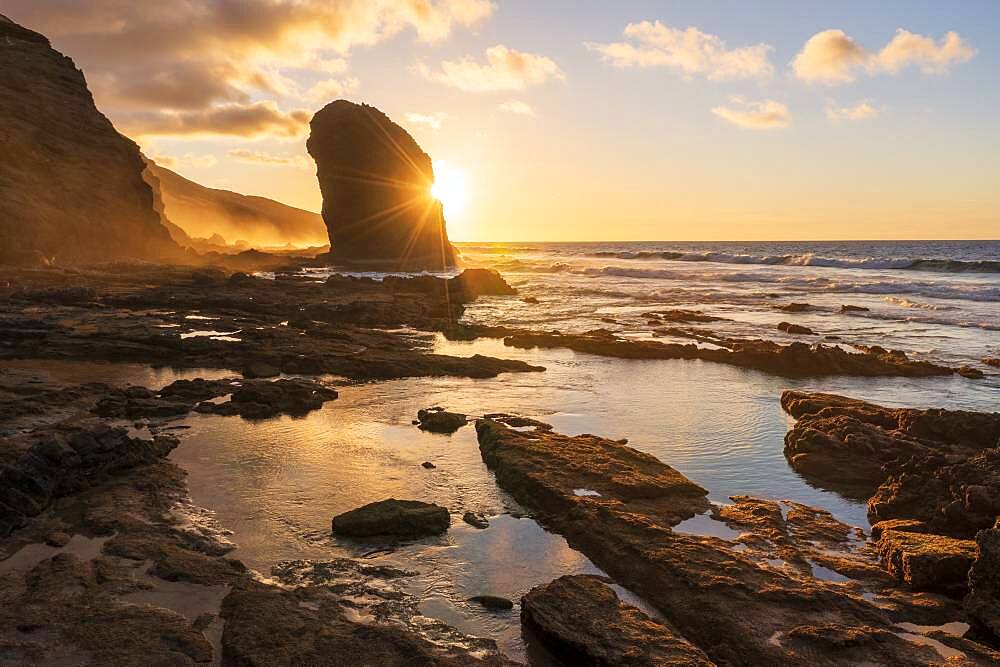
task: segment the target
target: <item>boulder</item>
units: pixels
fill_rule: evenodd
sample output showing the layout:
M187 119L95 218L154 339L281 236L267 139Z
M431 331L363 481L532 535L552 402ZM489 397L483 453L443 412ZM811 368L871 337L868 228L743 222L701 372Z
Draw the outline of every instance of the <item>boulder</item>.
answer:
M421 269L440 270L455 265L455 251L448 240L442 206L430 193L435 178L431 159L405 130L373 106L338 99L317 112L312 119L307 148L317 165L317 175L323 199L323 218L329 234L332 257L339 262L382 266L386 268L414 270Z
M451 434L468 423L468 418L466 414L448 412L439 407L418 410L417 416L420 429L437 433Z
M481 529L488 528L489 524L488 520L481 515L470 511L464 513L462 518L464 522L476 528Z
M977 557L977 546L975 541L951 538L946 536L890 529L881 531L877 543L877 549L888 572L914 589L946 592L965 592L969 571Z
M0 263L24 262L39 265L38 255L59 264L91 262L120 258L176 259L184 253L174 242L154 209L153 192L142 176L144 164L137 145L117 132L111 122L97 110L83 75L72 60L53 49L46 37L5 19L0 20L0 115L3 128L0 145Z
M964 603L967 614L978 631L991 638L994 643L1000 643L1000 518L992 528L980 531L975 538L979 554L969 573L969 585L971 590Z
M509 599L498 596L490 595L480 595L469 598L469 602L474 602L482 606L487 609L494 610L509 610L513 608L513 602Z
M561 577L550 583L532 589L522 599L522 620L539 634L546 647L564 664L609 665L703 665L707 667L714 664L702 651L673 629L651 619L639 609L621 602L613 590L595 577L583 575Z
M354 537L391 536L403 538L417 538L444 533L450 525L450 516L446 508L434 504L411 500L399 500L391 499L375 502L335 516L332 520L332 532L336 535L342 535Z
M816 335L816 332L807 327L787 322L780 322L777 326L778 330L784 331L789 334L808 335Z

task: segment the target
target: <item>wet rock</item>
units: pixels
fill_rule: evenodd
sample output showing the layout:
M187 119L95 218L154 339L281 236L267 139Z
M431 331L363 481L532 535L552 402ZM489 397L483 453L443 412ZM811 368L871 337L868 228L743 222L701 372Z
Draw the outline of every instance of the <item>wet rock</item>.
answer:
M417 538L446 532L450 524L450 516L447 509L434 504L411 500L388 499L369 504L336 516L332 519L332 530L334 534L356 537L389 536L404 538Z
M787 322L780 322L776 328L789 334L812 335L816 335L816 332L807 327Z
M428 461L426 461L421 464L422 468L429 469L435 469L436 467L434 464Z
M713 665L707 656L673 629L651 619L639 610L620 601L614 591L594 576L563 576L550 583L532 589L522 599L522 620L535 630L552 653L567 664L608 665Z
M977 549L975 541L955 539L939 535L891 530L881 530L877 544L877 548L887 570L916 590L933 590L950 593L964 593L967 586L969 571L977 556Z
M448 412L439 407L418 410L418 415L419 429L432 432L449 434L453 433L468 423L468 418L466 414Z
M50 546L59 548L64 547L70 542L71 536L61 531L54 531L47 536L45 543Z
M942 661L940 654L931 647L902 637L898 629L877 628L869 626L851 627L838 624L824 624L815 626L801 626L775 636L774 642L787 648L805 664L832 667L845 664L858 665L878 664L883 665L918 665L937 664Z
M526 296L527 297L522 297L522 301L527 304L536 305L541 302L536 297Z
M455 253L447 237L442 205L429 194L434 178L431 159L405 130L372 106L336 100L313 115L307 149L317 163L317 175L323 198L323 217L329 233L332 257L343 262L379 264L398 269L441 269L455 265Z
M912 360L903 352L896 350L890 351L874 346L860 352L848 352L838 346L810 345L800 342L784 345L764 340L737 340L715 339L710 341L724 349L700 348L693 344L681 344L620 338L611 332L599 330L580 334L518 332L504 337L505 345L521 348L566 348L579 352L617 358L636 359L698 359L753 369L788 377L817 377L831 375L862 376L893 376L922 377L953 374L955 369L923 361Z
M978 550L978 557L970 571L968 580L970 591L964 603L965 609L977 632L983 635L995 644L1000 642L1000 518L992 528L980 531L975 539Z
M79 263L121 258L182 258L182 250L175 245L153 207L153 193L142 177L144 164L136 144L117 132L109 120L97 110L83 74L70 59L52 48L47 38L4 18L0 23L0 107L4 130L4 166L0 184L0 263Z
M679 309L643 313L643 316L651 318L656 323L664 322L685 323L703 323L719 321L726 319L718 317L707 315L700 311L695 311Z
M481 515L470 511L468 511L463 514L463 521L472 526L479 529L484 529L489 527L489 521Z
M956 371L957 374L970 379L980 379L985 376L984 372L971 366L963 365Z
M277 377L281 373L279 369L266 363L259 362L249 364L243 369L242 374L245 378L251 379L258 378L268 378Z
M19 439L9 455L10 463L0 466L0 527L6 528L2 538L13 529L23 524L25 518L38 515L50 505L54 498L74 492L100 481L106 475L157 461L166 456L178 444L176 439L164 436L149 440L130 438L124 429L109 427L103 424L60 425L39 429Z
M217 404L203 403L198 406L199 410L224 415L238 415L250 419L264 419L283 414L302 416L314 410L322 408L325 403L339 397L336 390L308 380L284 378L271 382L262 382L247 384L233 390L230 401Z
M791 302L791 303L775 306L775 308L784 312L797 313L809 311L815 309L812 305L807 303L803 303Z
M812 481L862 499L869 497L869 514L873 522L898 518L925 521L929 532L970 539L978 530L991 527L1000 505L1000 414L932 409L888 408L836 395L790 391L782 393L782 407L799 421L785 436L785 454L792 466Z
M468 600L478 604L487 609L494 610L509 610L513 608L513 602L506 598L490 595L479 595L468 598Z
M855 305L843 304L840 308L840 313L863 312L869 312L870 308Z
M993 367L1000 368L1000 358L988 357L984 357L981 361L986 365Z

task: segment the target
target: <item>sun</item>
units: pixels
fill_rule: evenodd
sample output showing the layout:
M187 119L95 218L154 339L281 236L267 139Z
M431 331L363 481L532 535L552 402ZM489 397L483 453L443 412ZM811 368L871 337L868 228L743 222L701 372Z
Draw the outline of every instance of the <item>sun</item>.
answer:
M431 188L431 195L443 204L445 216L449 219L461 217L465 209L468 199L468 178L465 170L442 161L434 163L435 181Z

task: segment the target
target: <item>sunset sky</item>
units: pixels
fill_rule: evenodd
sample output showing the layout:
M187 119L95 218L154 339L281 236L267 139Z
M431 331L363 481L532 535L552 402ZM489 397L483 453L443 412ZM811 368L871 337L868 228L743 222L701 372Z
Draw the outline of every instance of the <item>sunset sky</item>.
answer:
M260 0L165 0L158 2L0 0L0 13L47 36L83 69L100 108L151 157L201 184L261 195L318 212L322 203L305 142L311 112L340 97L375 105L409 130L467 200L461 212L445 210L454 240L644 240L966 238L1000 238L1000 55L997 50L998 2L629 2L510 0L338 0L287 2Z

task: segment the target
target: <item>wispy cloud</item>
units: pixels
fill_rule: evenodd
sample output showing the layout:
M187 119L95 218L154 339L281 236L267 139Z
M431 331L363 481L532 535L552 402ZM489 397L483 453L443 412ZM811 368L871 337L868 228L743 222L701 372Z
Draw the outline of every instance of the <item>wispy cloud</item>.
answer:
M858 121L873 118L881 113L882 109L877 108L867 101L862 101L853 105L843 106L839 106L832 101L827 104L825 111L827 117L832 121Z
M217 158L212 154L201 154L187 153L181 156L163 155L157 155L152 158L156 164L172 169L177 168L191 167L196 168L205 168L213 166L217 163Z
M440 130L448 114L439 111L430 113L407 112L404 117L407 123L412 125L423 126L435 131Z
M310 101L321 104L325 104L337 99L347 96L357 91L360 86L359 80L354 77L350 77L343 79L337 79L331 78L320 81L312 85L305 93L304 98Z
M443 61L438 67L433 69L422 63L415 66L415 70L427 79L465 91L480 92L523 90L529 86L541 84L551 79L564 79L565 75L553 60L543 55L523 52L498 44L485 50L485 63L468 57L459 60Z
M530 116L535 116L536 114L533 108L525 102L518 100L509 100L498 105L498 109L505 112Z
M853 82L860 71L870 74L887 73L894 74L911 65L918 66L924 73L939 73L947 71L952 65L968 61L976 54L976 50L970 46L955 32L949 32L939 41L901 29L895 35L881 50L874 52L868 50L839 29L830 29L818 33L809 38L801 50L792 61L792 68L796 76L803 81L832 85Z
M227 156L234 160L242 162L271 166L282 167L311 168L313 164L311 160L303 155L282 155L259 151L254 151L243 149L234 149L227 152Z
M600 54L617 67L664 67L676 70L687 76L701 75L713 80L770 77L774 70L769 60L769 54L773 47L764 43L731 49L719 36L703 32L693 27L682 29L672 28L658 21L627 24L623 33L629 41L609 43L585 42L587 48Z
M232 137L257 138L268 136L291 138L302 136L313 113L306 110L281 111L273 101L263 101L246 105L238 104L221 105L196 111L134 113L123 116L118 124L128 135L137 137L158 136L203 136L220 135Z
M749 129L770 129L787 127L791 122L791 115L785 104L773 100L753 101L747 101L739 97L735 97L730 100L735 107L721 106L710 109L712 113L730 123Z

